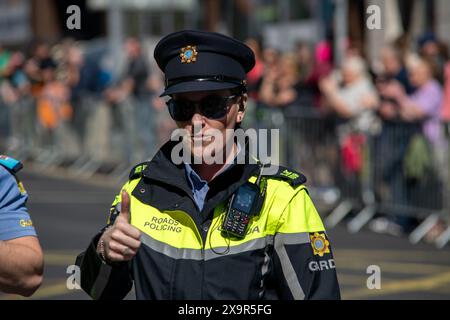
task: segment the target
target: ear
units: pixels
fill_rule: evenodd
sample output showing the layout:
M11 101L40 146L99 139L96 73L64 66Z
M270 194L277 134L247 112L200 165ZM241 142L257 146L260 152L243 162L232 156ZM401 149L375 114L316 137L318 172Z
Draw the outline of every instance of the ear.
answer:
M236 121L237 123L241 123L244 117L247 104L248 97L247 94L243 94L240 98L238 104L239 102L239 108Z

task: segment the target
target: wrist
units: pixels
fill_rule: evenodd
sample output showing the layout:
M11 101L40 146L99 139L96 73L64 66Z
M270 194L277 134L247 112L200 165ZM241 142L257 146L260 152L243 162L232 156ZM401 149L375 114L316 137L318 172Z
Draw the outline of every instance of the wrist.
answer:
M107 227L104 231L102 235L100 237L97 244L97 252L103 262L107 263L109 262L106 256L106 249L104 237L105 233L110 227Z
M101 259L106 263L107 261L105 253L105 246L104 241L102 236L99 241L98 248L98 250L97 251Z

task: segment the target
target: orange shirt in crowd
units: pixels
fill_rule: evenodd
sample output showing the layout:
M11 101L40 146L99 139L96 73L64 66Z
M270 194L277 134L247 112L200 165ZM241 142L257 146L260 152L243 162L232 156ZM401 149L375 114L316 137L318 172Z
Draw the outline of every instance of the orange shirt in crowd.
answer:
M37 102L37 111L38 119L42 126L47 129L54 129L63 121L69 120L72 116L73 111L71 106L69 103L69 93L67 88L62 84L56 81L45 85Z

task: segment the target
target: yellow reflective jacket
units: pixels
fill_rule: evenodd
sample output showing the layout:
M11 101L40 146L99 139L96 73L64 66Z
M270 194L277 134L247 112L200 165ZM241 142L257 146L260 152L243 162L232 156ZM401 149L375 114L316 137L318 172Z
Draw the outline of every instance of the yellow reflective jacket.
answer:
M255 164L234 164L211 181L204 207L201 211L196 206L184 172L184 165L176 165L169 160L173 143L169 142L161 148L152 161L137 165L131 172L129 180L123 187L130 195L131 224L140 230L142 244L133 260L127 263L105 264L96 252L97 243L102 231L96 235L87 250L78 256L77 263L81 268L81 286L93 299L123 299L135 283L136 299L340 299L340 292L331 248L322 222L303 184L306 180L302 174L280 167L277 174L264 177L267 184L265 199L261 212L250 220L247 235L243 239L228 237L221 231L221 225L229 198L238 187L247 181L255 182L260 167ZM112 224L120 211L120 192L112 205L107 225Z

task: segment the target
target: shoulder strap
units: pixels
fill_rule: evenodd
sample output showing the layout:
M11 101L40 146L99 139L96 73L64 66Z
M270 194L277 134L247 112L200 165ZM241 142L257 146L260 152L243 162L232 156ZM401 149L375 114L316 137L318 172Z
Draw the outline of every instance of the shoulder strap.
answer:
M129 176L129 180L131 180L136 179L141 177L144 170L146 169L149 162L147 161L138 164L131 169Z
M303 184L306 183L307 179L302 173L289 169L286 167L282 166L278 166L278 171L274 174L264 174L264 170L262 176L264 176L268 178L273 178L283 180L287 182L293 187L295 187Z
M15 159L4 155L0 155L0 164L13 174L15 174L20 171L23 167L23 164L19 161Z

